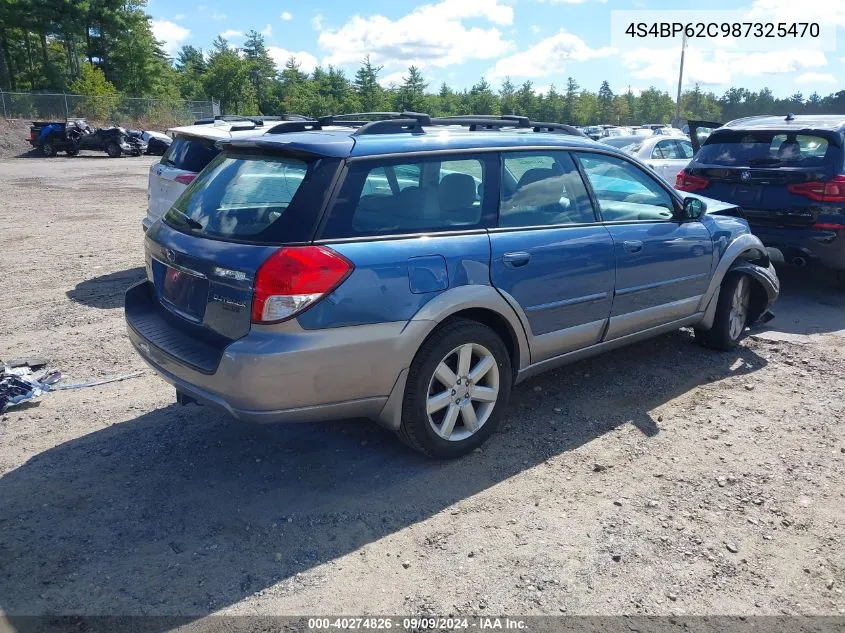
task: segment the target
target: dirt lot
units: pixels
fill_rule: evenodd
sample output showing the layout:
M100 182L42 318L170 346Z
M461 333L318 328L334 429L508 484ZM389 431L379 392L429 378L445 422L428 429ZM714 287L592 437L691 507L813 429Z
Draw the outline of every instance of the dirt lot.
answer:
M0 608L7 616L50 613L109 614L183 614L198 618L217 612L255 614L349 613L680 614L845 614L845 439L845 295L812 273L784 272L784 297L771 331L749 338L735 354L720 354L697 347L686 330L541 376L517 387L502 430L481 452L450 464L427 461L404 448L390 434L365 421L260 427L237 423L206 408L175 406L172 389L148 370L130 348L122 323L122 290L142 276L141 226L150 158L109 159L95 154L74 159L19 158L0 162L0 265L5 283L0 313L0 357L45 356L72 382L144 369L142 377L94 388L50 394L38 405L7 412L0 422Z

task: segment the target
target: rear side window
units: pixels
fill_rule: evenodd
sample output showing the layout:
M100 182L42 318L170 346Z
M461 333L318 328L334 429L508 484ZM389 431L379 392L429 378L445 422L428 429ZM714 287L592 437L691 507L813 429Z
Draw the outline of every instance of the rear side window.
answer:
M653 149L651 159L679 159L683 158L674 140L664 140L657 143Z
M429 159L411 162L369 160L350 163L348 172L322 234L325 239L470 229L481 227L490 213L488 206L496 202L485 199L485 179L489 169L486 163L491 158L467 156L445 160Z
M829 145L828 140L822 136L770 131L724 131L718 130L713 133L701 148L696 161L703 164L731 166L764 167L788 166L793 167L807 167L822 166L835 161L839 150L834 146Z
M181 230L216 238L263 243L268 242L296 242L308 240L319 210L320 192L312 191L322 185L313 182L314 165L299 158L220 154L208 166L189 186L177 200L165 216L167 223ZM310 205L308 200L299 201L303 197L314 197ZM297 195L304 189L312 190L302 196Z
M680 157L684 159L691 159L694 154L694 150L691 142L684 140L679 141L675 141L677 144Z
M175 168L198 173L219 153L219 149L215 147L214 142L210 140L187 137L176 137L162 157L161 163Z
M567 152L534 152L528 153L504 153L499 220L499 227L545 226L589 223L595 221L595 215L587 192L577 168Z

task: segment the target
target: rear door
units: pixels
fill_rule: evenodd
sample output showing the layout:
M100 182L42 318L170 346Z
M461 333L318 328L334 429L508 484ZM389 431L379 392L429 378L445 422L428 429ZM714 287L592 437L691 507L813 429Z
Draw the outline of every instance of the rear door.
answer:
M220 151L214 145L215 140L187 135L177 135L158 164L154 164L150 170L148 194L148 218L153 222L163 216L192 180Z
M652 167L654 171L668 182L674 183L676 173L685 166L689 159L684 159L676 140L671 138L666 138L656 143L647 162Z
M681 221L675 218L675 201L668 189L640 166L622 158L598 153L580 152L576 155L590 185L606 228L612 236L615 252L616 278L610 323L606 336L607 341L694 315L701 297L708 286L713 265L713 247L711 235L700 221Z
M503 152L500 208L497 228L489 230L492 253L491 278L493 285L508 298L520 306L528 320L532 362L536 362L599 342L610 313L614 280L614 246L609 231L598 222L582 179L569 153L563 151Z

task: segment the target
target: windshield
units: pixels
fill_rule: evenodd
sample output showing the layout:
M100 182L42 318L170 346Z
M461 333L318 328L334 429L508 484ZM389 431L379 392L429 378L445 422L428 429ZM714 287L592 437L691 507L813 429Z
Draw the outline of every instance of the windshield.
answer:
M815 167L824 165L835 160L837 149L829 144L826 138L820 136L771 131L715 131L701 148L697 158L697 163L729 166L764 167L789 166L798 167Z
M257 157L220 154L191 184L176 201L165 217L166 222L180 229L218 238L249 239L258 235L285 215L308 172L308 164L301 159L284 157Z

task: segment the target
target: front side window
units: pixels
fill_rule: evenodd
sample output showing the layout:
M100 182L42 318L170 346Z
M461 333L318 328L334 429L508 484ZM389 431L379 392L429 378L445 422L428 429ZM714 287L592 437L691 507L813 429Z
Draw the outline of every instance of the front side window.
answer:
M567 152L516 152L503 154L499 222L500 227L544 226L595 222L595 215L583 182L573 161Z
M482 225L484 204L485 157L461 157L446 160L430 159L412 161L368 160L351 163L345 179L321 236L328 239L478 228Z
M653 177L635 165L625 160L607 155L580 152L577 156L585 172L596 197L604 221L658 221L671 219L674 214L674 205L672 197Z
M681 157L685 159L689 159L693 158L694 153L694 149L691 142L684 140L679 140L681 141L676 141L679 151Z

